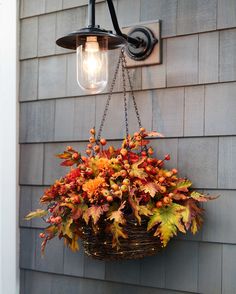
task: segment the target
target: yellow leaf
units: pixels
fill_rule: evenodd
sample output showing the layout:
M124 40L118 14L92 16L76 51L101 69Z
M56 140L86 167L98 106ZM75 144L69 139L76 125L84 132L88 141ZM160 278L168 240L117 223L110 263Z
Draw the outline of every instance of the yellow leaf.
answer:
M61 202L60 207L67 207L71 209L72 210L76 209L75 208L75 206L71 203L62 203Z
M79 250L78 237L79 236L75 235L74 236L72 239L71 243L69 243L69 248L74 252L78 251Z
M70 152L64 151L64 153L56 154L55 156L61 159L68 159L72 157L72 154Z
M192 222L191 228L191 232L194 234L196 234L198 230L198 228L196 220L197 219L193 219Z
M108 230L111 232L112 236L112 248L116 247L118 249L120 248L120 244L119 239L120 237L126 239L128 238L128 235L123 231L121 226L116 222L114 222L114 223L108 226Z
M145 173L144 168L140 168L139 165L141 165L143 163L144 159L142 159L137 162L133 164L132 163L131 170L133 177L138 177L136 178L144 179L148 176L146 172Z
M188 206L185 206L185 210L182 211L182 220L185 225L186 229L188 229L187 225L189 221L191 218L191 214L190 210Z
M165 207L155 209L153 215L150 219L147 230L151 230L153 227L157 226L157 228L154 234L154 236L159 236L161 240L163 247L165 247L171 238L177 234L177 230L178 230L184 233L186 232L183 224L182 223L183 218L185 217L184 212L186 213L186 209L184 206L177 204L173 203L172 205Z
M124 217L124 215L122 211L122 210L125 206L125 202L123 202L119 208L118 210L114 211L113 211L110 213L108 218L107 219L122 225L126 223L126 221Z
M34 211L29 213L25 218L25 220L31 220L33 218L38 218L46 216L48 213L46 210L38 209Z
M177 183L177 184L175 188L177 191L184 192L188 192L188 188L190 188L192 184L192 182L188 180L182 179Z
M191 228L191 232L194 234L196 234L200 228L203 222L203 220L201 216L199 215L196 216L196 217L192 219Z
M153 214L149 209L148 207L144 205L140 205L139 208L139 212L138 210L139 214L139 215L150 216Z
M50 238L51 238L55 237L58 232L58 227L55 225L52 225L48 226L45 230L45 231L49 237Z

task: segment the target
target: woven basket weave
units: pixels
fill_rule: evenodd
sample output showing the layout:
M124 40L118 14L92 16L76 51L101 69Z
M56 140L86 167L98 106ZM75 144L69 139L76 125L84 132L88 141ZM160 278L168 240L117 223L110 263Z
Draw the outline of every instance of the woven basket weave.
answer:
M103 220L100 224L100 229L99 233L95 235L92 228L90 226L86 225L83 226L83 233L82 240L85 252L87 255L100 260L114 260L133 259L137 259L142 258L146 256L150 256L154 255L161 250L161 244L159 238L153 236L154 231L147 232L147 224L148 220L142 218L141 225L138 225L136 220L131 216L127 216L126 219L127 222L124 229L128 235L127 239L120 238L120 249L112 248L112 235L105 233L105 223Z

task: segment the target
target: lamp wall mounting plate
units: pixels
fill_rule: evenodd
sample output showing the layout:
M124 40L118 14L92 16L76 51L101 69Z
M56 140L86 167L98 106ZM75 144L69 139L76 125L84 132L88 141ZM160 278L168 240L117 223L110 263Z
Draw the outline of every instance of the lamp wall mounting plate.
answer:
M150 22L144 22L128 26L122 29L125 34L138 37L141 36L150 44L147 48L143 57L139 58L139 59L132 56L132 51L135 50L137 54L138 50L128 44L126 47L127 63L127 67L135 67L160 64L162 63L162 53L161 30L161 20L154 20ZM141 29L144 27L145 31Z
M138 26L140 27L134 27L128 34L130 37L143 40L143 42L142 46L134 46L130 44L127 45L126 51L130 58L138 61L141 60L145 60L151 53L155 45L158 41L157 40L154 36L151 30L146 27Z

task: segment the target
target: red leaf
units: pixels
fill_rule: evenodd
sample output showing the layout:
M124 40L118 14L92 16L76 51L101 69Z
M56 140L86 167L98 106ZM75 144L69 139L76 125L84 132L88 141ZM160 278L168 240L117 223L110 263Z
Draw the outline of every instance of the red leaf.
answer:
M79 219L82 215L83 211L81 208L78 208L74 210L72 214L72 219L75 220Z
M139 160L139 156L135 153L131 152L129 152L129 157L130 163L134 163L138 161Z
M140 143L141 146L145 146L149 144L151 142L148 140L141 140Z
M59 165L64 166L71 166L75 164L75 161L73 160L66 160L64 161Z
M86 210L83 215L83 217L86 223L88 224L91 217L95 226L103 213L108 211L109 209L109 205L107 204L101 206L93 205Z
M203 213L204 209L200 207L198 203L194 200L193 199L189 199L185 201L184 205L189 213L186 215L186 219L184 219L184 223L187 230L189 229L194 219L197 220L197 230L200 228L201 224L201 216Z

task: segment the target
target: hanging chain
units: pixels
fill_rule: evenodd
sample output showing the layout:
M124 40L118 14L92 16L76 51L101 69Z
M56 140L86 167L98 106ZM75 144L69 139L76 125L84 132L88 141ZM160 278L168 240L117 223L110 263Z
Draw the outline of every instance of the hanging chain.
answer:
M129 134L128 117L128 112L127 97L126 86L125 69L125 67L124 60L123 55L124 57L123 48L121 52L122 56L122 73L123 85L123 89L124 105L125 122L126 133L126 137L127 139Z
M142 124L140 116L138 109L137 103L135 97L133 87L131 80L129 69L128 70L126 58L123 50L122 53L122 58L123 62L122 65L122 69L125 69L127 74L129 84L131 93L131 95L134 107L137 119L139 127L140 128L142 128ZM142 151L144 149L147 153L148 149L146 145L141 148Z
M122 56L124 67L126 70L127 75L130 88L131 94L132 99L136 115L139 127L140 129L142 126L141 119L139 113L138 108L134 94L133 86L132 84L129 70L127 66L127 62L125 56L124 51L122 51Z
M105 107L102 118L99 128L97 136L97 141L101 140L101 136L104 125L107 115L108 110L113 92L118 73L120 67L121 65L122 71L123 92L124 104L125 123L126 133L126 137L127 139L129 134L128 115L128 106L127 99L126 80L125 73L126 73L128 80L129 85L132 99L139 127L140 129L142 126L141 120L138 108L134 94L133 86L132 84L129 70L127 66L127 62L125 56L124 50L122 49L120 54L116 68L115 67L114 77L113 77L109 92L108 97L106 101Z
M105 107L102 118L98 132L97 138L98 142L101 138L101 135L104 125L106 119L107 113L109 106L113 91L117 77L119 69L122 59L122 52L119 57L117 65L115 71L114 75L110 88L107 100L105 106Z

